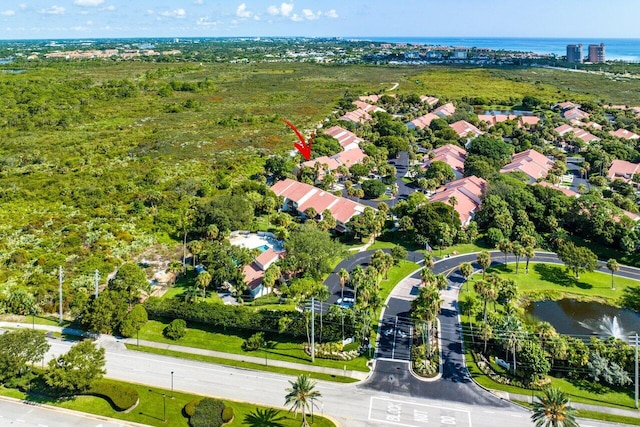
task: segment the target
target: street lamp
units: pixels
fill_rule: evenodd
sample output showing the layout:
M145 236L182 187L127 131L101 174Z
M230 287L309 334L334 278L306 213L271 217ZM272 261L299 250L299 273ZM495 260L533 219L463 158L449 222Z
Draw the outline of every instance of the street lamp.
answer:
M173 400L174 396L173 397L174 386L173 379L174 371L171 371L171 397Z
M442 258L442 251L443 239L441 238L439 239L440 245L439 244L440 254L440 258Z
M147 390L151 393L161 394L163 398L163 422L167 423L166 422L167 420L166 413L166 393L160 393L155 391L151 389Z

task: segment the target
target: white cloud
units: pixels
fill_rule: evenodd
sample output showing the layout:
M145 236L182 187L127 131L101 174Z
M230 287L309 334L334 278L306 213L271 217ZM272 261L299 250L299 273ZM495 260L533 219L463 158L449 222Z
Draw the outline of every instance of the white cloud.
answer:
M104 3L104 0L74 0L74 4L80 6L96 7Z
M0 12L0 15L5 16L11 16L15 15L15 12L12 10L8 10Z
M200 17L196 22L196 24L202 26L216 26L221 24L221 22L219 21L210 21L208 17Z
M184 18L186 15L186 11L181 8L173 10L160 12L159 15L166 17L179 18Z
M294 3L284 3L283 1L279 7L274 5L269 6L267 10L268 13L275 16L277 15L286 16L290 16L290 15L294 8Z
M19 5L20 9L24 10L25 9L28 7L26 3L22 3Z
M205 3L204 2L203 0L194 0L194 2L193 3L197 5L201 5Z
M326 16L330 18L338 18L339 16L336 10L335 9L331 9L325 13L325 17Z
M322 16L322 12L318 11L314 13L312 10L308 9L304 9L302 10L304 17L308 20L315 20L320 19L318 18Z
M300 16L299 15L294 13L290 18L292 21L297 22L304 21L304 18Z
M66 8L55 5L47 9L41 9L40 8L39 13L44 14L61 15L65 13L65 9Z
M116 10L116 7L112 5L110 5L100 9L100 11L112 11Z
M93 25L93 21L89 20L87 22L86 20L86 25Z
M249 18L253 16L252 12L247 10L247 7L245 3L241 3L237 8L236 12L236 16L240 18Z
M150 9L149 9L146 11L147 15L153 15L155 14L154 10Z

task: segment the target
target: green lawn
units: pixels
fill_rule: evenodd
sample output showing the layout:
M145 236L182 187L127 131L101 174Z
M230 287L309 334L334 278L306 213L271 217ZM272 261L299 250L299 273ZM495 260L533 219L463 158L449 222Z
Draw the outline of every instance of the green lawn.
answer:
M520 262L519 274L515 274L515 264L510 264L506 267L500 266L488 269L487 272L494 272L503 277L515 280L518 286L519 291L535 300L546 299L561 299L567 297L583 299L599 300L611 305L620 305L620 298L625 294L625 290L638 286L640 282L614 275L615 290L611 290L611 274L605 271L583 272L578 280L561 265L541 263L530 263L529 273L525 274L524 262ZM481 274L476 274L470 280L470 290L473 286L473 281L481 279Z
M127 345L127 349L168 356L200 361L228 366L232 366L240 368L266 371L284 374L286 375L297 376L301 374L305 374L314 379L321 380L345 383L357 382L358 380L352 378L327 374L276 367L269 364L269 353L266 353L265 361L267 365L236 360L175 351L143 346ZM260 351L253 352L252 356L259 357L265 357L265 352Z
M244 340L254 333L254 331L238 331L229 329L225 331L207 327L203 325L196 326L190 325L186 335L178 341L173 341L164 337L161 332L168 323L157 321L150 321L140 330L139 338L152 341L236 354L248 355L261 357L262 353L244 352L241 347ZM269 358L306 365L311 365L310 357L303 351L303 341L293 341L286 337L279 334L267 334L265 339L276 341L275 347L267 351ZM346 369L368 372L367 359L362 357L349 361L338 361L316 358L315 366L324 366L339 369L343 369L346 364Z
M188 419L184 417L182 410L187 403L202 396L178 392L173 393L169 390L135 384L127 384L133 387L138 391L140 402L138 406L128 413L119 412L114 410L107 401L101 398L90 396L80 396L67 400L54 400L46 398L29 396L12 389L0 388L0 394L73 410L154 426L167 426L184 427L188 426ZM223 399L226 405L233 407L235 416L233 422L227 425L242 427L244 416L261 406L240 402L236 402ZM294 419L293 414L289 414L287 410L283 410L280 414L286 417L284 425L288 427L300 426L300 418ZM334 426L332 422L320 416L316 416L313 426L323 427ZM163 422L165 402L167 423ZM283 384L283 405L284 403L285 387ZM117 383L126 384L112 380L104 380ZM166 401L163 394L167 396Z

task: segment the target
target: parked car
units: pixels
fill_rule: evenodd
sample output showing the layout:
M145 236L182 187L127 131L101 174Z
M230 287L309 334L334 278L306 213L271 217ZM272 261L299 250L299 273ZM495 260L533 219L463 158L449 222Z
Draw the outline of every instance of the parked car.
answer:
M336 302L337 305L344 308L350 308L354 306L352 305L355 305L355 298L345 297L343 298L339 298Z

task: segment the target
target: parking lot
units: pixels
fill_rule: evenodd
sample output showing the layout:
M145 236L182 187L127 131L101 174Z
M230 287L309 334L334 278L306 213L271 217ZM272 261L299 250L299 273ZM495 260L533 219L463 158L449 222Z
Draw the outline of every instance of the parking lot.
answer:
M369 420L373 422L378 422L384 425L390 425L412 427L420 427L428 425L435 426L454 426L471 427L471 416L469 411L465 410L441 406L421 404L403 400L375 397L371 397L369 412Z
M380 331L376 353L376 358L384 358L388 359L409 361L413 330L413 322L409 319L393 316L395 317L385 317L380 324Z

